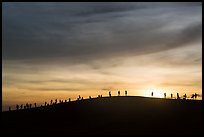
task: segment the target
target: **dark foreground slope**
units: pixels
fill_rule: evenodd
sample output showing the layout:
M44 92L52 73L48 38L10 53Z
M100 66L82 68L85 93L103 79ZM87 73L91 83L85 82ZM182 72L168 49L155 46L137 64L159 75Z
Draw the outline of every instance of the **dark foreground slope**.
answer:
M118 134L122 135L129 134L157 134L180 135L187 134L200 135L202 132L202 116L201 101L185 100L174 100L153 98L135 97L127 96L129 97L115 97L107 98L109 97L102 98L88 99L80 101L75 101L46 107L42 107L28 110L22 110L10 112L2 112L3 130L2 129L3 134L68 134L84 135L87 134Z

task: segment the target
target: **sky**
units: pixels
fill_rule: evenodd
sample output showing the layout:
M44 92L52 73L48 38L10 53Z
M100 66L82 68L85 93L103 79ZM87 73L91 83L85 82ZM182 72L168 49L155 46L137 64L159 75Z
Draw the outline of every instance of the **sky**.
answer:
M7 110L9 106L15 107L16 104L35 103L40 104L46 101L48 102L52 99L65 99L72 98L73 101L80 95L86 98L99 95L108 96L108 92L111 90L113 95L117 95L117 91L120 90L123 96L126 89L129 95L138 96L149 96L153 90L157 97L162 96L165 91L168 98L172 92L175 96L177 92L182 96L185 92L189 96L194 93L202 94L202 6L200 2L186 3L169 3L115 2L96 2L79 2L59 3L27 2L10 3L4 2L2 5L2 110Z

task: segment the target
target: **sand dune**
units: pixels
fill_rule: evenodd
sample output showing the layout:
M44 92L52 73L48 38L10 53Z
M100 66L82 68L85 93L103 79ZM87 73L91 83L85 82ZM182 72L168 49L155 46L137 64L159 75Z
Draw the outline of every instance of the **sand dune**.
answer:
M171 135L201 135L202 131L202 107L201 109L202 102L199 100L173 100L169 99L153 98L129 96L122 96L120 97L108 97L88 99L58 104L50 106L28 109L30 110L22 110L7 112L2 112L3 130L3 134L44 134L89 135L138 135L158 134Z

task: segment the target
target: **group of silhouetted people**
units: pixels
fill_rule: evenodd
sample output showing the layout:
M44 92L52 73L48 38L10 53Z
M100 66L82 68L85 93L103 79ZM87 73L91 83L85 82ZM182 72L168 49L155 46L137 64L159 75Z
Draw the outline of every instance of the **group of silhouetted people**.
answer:
M109 91L109 97L111 97L111 91ZM125 92L125 96L127 96L127 89ZM118 91L118 96L120 96L120 91Z
M33 108L32 107L32 104L30 104L26 103L25 105L21 104L21 105L16 104L16 110L29 109ZM54 103L53 99L52 101L51 99L50 104L46 102L45 101L44 106L46 106L53 105L58 103L58 101L56 98ZM34 103L34 107L36 108L37 107L37 103ZM63 100L59 100L59 102L59 103L63 103ZM9 105L9 111L11 111L11 107ZM69 98L68 101L71 102L71 98ZM67 102L66 98L64 102ZM43 105L42 105L39 107L43 107ZM82 98L83 100L83 97Z
M20 107L17 103L16 108L16 110L25 109L31 109L32 108L32 104L30 104L26 103L25 105L21 104ZM45 101L44 106L54 105L58 103L58 101L56 98L54 102L51 98L50 103L46 102ZM67 100L65 98L65 101L61 100L59 100L59 103L64 103L65 102L66 104ZM79 95L77 99L78 100L84 100L82 99L84 98ZM111 91L109 91L109 97L111 97ZM98 95L98 98L102 98L102 95ZM35 109L37 106L37 105L35 102L34 105ZM127 96L127 89L125 92L125 96ZM120 96L120 91L118 91L118 96ZM9 105L9 111L11 111L11 107ZM71 102L71 98L69 98L68 101ZM89 96L89 99L91 99L91 96ZM43 107L43 105L40 105L40 107Z
M192 94L191 98L194 99L198 98L196 97L200 95L196 93L194 94ZM187 99L187 95L185 93L183 96L183 100L186 100ZM177 93L177 98L175 99L180 99L179 93ZM171 99L173 99L173 94L171 92ZM166 98L166 93L164 93L164 98ZM151 96L153 96L153 92L151 92Z
M21 104L20 107L17 103L16 108L16 110L29 109L33 108L32 107L32 104L30 104L26 103L25 105ZM53 105L58 103L58 100L56 99L55 98L55 102L52 100L50 100L50 104L46 102L45 101L44 106L46 106ZM193 94L192 94L191 98L194 99L195 99L199 96L200 96L199 94L195 93ZM61 100L59 100L59 104L60 103L64 103L64 102L66 103L68 101L71 102L71 98L70 97L67 101L66 98L65 101ZM185 100L187 99L187 95L185 93L183 96L184 101ZM77 100L83 100L83 96L82 98L79 94L79 98L78 96ZM180 99L179 93L177 93L177 98L175 99ZM109 97L111 97L111 91L109 91ZM102 98L102 95L98 95L98 98ZM35 109L37 106L37 105L35 102L34 105ZM125 92L125 96L127 96L127 89ZM171 92L171 99L173 99L173 95ZM120 91L118 91L118 96L120 96ZM154 94L153 92L152 92L151 93L152 98ZM164 93L164 98L166 98L166 93ZM11 107L9 105L9 111L11 111ZM91 99L91 96L89 96L89 99ZM41 107L43 106L42 104Z

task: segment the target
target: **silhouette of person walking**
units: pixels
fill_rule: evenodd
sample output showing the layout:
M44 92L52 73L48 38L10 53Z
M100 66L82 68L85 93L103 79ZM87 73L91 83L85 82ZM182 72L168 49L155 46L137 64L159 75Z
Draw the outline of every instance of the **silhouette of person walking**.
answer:
M166 98L166 93L164 93L164 98Z
M127 96L127 91L125 91L125 95Z
M153 96L153 92L152 91L151 96Z
M173 94L171 92L171 100L173 98Z
M111 97L111 91L109 91L109 97Z
M179 94L178 92L177 95L177 99L180 99Z
M120 91L118 91L118 96L120 96Z

